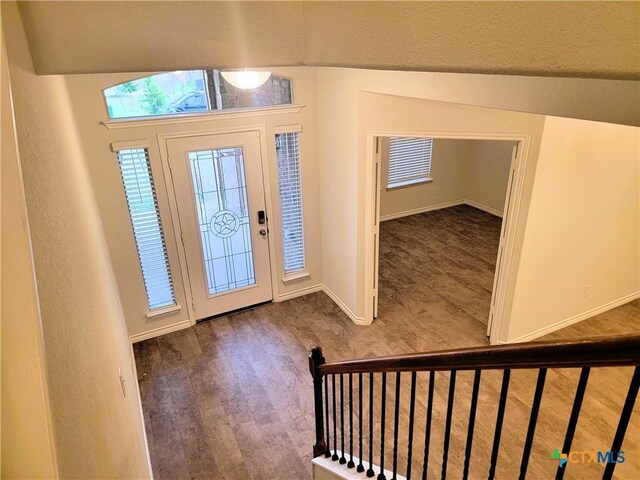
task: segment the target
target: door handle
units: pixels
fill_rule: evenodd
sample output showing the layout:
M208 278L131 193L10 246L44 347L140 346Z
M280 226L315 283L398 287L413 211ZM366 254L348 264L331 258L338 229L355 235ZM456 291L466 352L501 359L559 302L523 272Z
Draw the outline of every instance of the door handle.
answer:
M267 220L266 215L264 210L260 210L259 212L258 210L258 222L260 225L264 225L265 224Z
M265 229L261 229L259 232L260 235L264 237L267 235L267 230Z

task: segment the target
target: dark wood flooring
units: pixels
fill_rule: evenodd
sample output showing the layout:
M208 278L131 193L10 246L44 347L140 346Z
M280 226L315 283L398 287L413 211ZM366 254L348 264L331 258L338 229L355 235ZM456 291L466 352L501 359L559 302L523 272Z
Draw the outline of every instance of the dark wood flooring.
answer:
M311 447L314 438L312 384L306 365L309 349L316 344L323 346L327 360L436 350L487 344L485 318L491 290L495 249L487 239L499 232L499 220L475 209L459 207L382 223L381 237L380 317L371 327L354 325L326 295L318 293L280 303L274 303L200 323L191 328L134 345L138 374L147 374L139 383L155 479L188 478L237 479L306 479L311 477ZM608 450L602 439L610 437L630 375L629 369L592 373L574 446L586 450ZM554 448L560 448L576 380L576 372L560 370L549 373L528 479L553 478L553 464L549 458ZM497 478L516 478L535 377L535 372L513 372ZM470 478L485 478L495 419L500 377L498 372L483 374ZM633 302L548 336L555 339L640 332L640 301ZM472 375L466 371L458 376L449 472L451 478L460 478ZM640 478L640 447L632 442L640 437L640 417L637 406L627 438L627 462L617 467L618 478ZM438 375L434 416L434 435L442 428L446 402L447 373ZM572 465L565 478L587 479L602 470L599 465ZM439 478L441 439L434 436L429 478ZM424 409L426 382L419 378L418 409ZM416 433L416 453L423 449L418 425ZM403 406L400 423L406 426L407 414ZM388 392L393 392L393 378L389 378ZM407 399L405 378L401 398Z

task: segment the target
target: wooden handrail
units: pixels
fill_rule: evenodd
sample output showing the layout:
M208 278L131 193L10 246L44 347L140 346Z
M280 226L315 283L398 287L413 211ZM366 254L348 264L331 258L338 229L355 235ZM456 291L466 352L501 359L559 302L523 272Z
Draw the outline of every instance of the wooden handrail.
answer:
M433 352L347 360L324 363L317 366L317 372L321 375L348 373L425 371L451 370L555 368L586 367L626 366L640 365L640 335L620 335L599 339L591 339L576 341L548 342L534 342L496 346L467 348Z

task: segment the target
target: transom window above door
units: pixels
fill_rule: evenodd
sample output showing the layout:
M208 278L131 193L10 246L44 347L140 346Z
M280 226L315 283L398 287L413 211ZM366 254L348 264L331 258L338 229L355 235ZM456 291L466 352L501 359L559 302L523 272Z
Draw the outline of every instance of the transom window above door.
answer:
M292 83L290 79L272 74L262 86L251 90L245 90L235 87L225 79L219 70L198 70L178 71L158 74L130 81L103 90L109 118L113 119L211 112L234 109L255 108L292 104Z

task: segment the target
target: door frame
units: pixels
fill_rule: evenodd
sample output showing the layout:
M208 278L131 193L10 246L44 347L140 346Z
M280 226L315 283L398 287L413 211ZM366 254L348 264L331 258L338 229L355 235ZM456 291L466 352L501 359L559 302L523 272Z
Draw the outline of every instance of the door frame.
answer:
M380 214L381 162L381 150L379 146L379 138L393 136L444 139L477 140L496 140L517 142L511 163L500 236L500 244L498 250L487 332L491 344L497 344L500 332L505 322L504 313L508 300L507 295L508 282L517 266L514 258L516 229L523 199L525 175L531 139L531 135L522 133L480 132L459 132L428 130L407 131L391 130L367 130L366 138L365 189L364 234L364 273L365 299L364 312L365 324L370 324L377 313L378 297L379 237Z
M211 128L203 130L164 132L156 134L161 159L164 181L168 196L173 232L178 243L178 255L183 278L188 280L185 290L187 297L187 310L191 325L195 325L196 317L190 280L186 258L185 246L182 241L182 228L179 215L176 194L174 188L171 167L169 161L168 147L167 142L173 139L226 134L247 133L257 132L259 139L262 178L264 187L265 204L267 216L267 226L270 232L275 231L272 197L269 169L270 161L267 141L266 128L264 124L256 124L235 127L221 128ZM268 244L272 295L274 299L277 291L277 270L275 241L270 241L275 237L270 236Z

